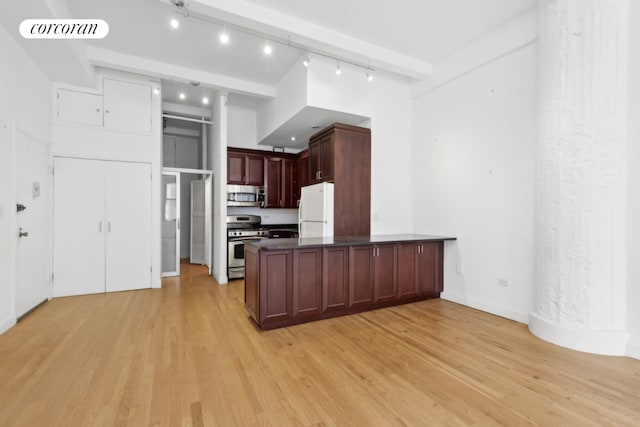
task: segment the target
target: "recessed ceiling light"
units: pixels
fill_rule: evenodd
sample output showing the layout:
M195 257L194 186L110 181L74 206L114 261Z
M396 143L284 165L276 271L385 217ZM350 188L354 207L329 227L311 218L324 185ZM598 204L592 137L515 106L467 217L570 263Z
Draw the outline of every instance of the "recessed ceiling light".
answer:
M220 33L219 38L220 43L225 44L225 45L229 43L230 39L229 34L226 32L224 31Z
M174 18L173 17L170 21L170 26L174 29L178 29L180 25L180 21L178 19Z
M186 98L186 94L184 92L180 92L179 94L179 98L182 100L185 100Z
M267 55L271 55L273 51L273 50L270 44L266 43L263 49L264 54Z
M291 138L291 141L295 141L296 139L295 135L294 137L293 135Z
M204 105L208 105L209 101L208 97L204 96L202 99L203 106Z

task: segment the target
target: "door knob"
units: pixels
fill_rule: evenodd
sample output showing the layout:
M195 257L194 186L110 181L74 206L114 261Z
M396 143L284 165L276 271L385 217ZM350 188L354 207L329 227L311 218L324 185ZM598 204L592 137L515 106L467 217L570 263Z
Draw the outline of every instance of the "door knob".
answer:
M17 212L21 212L25 210L26 210L26 206L23 205L18 203L16 206Z
M19 231L18 237L20 238L24 237L28 237L29 233L25 231L24 231L20 226Z

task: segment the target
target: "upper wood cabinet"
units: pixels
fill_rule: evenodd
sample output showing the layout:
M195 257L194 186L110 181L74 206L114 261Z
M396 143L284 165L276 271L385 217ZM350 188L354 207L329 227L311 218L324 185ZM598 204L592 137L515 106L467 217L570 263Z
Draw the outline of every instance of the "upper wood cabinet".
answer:
M297 184L296 159L291 156L269 156L264 158L264 166L265 208L295 208L297 204L296 192Z
M295 195L296 205L299 205L299 201L301 196L301 188L305 186L309 185L309 151L308 149L298 153L296 162L297 164L297 184L295 190Z
M227 153L227 184L264 186L264 155L255 153L240 149L228 148Z
M312 184L334 180L334 133L329 133L320 138L314 139L311 140L309 146L309 183Z
M334 182L334 236L364 236L370 234L371 151L371 134L370 129L336 123L311 137L309 147L309 184L327 181Z

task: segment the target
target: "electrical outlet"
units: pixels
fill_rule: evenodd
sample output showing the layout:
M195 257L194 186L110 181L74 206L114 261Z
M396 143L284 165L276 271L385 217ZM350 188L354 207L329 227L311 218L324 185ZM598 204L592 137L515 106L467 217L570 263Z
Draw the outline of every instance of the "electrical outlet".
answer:
M464 269L463 268L463 264L460 262L459 261L456 265L456 272L459 274L463 274Z
M500 286L504 287L508 287L509 283L507 279L503 278L497 278L497 285Z

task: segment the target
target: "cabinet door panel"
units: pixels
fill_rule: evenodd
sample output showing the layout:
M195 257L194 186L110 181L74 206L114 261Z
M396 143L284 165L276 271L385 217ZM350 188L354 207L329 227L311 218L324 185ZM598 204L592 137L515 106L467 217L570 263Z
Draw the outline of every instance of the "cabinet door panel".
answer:
M281 200L282 196L281 192L282 186L282 159L274 157L269 157L264 159L264 171L265 169L264 178L265 201L264 208L277 208L281 207Z
M260 295L260 318L262 324L282 320L290 319L292 316L292 251L263 251L261 255L260 266L261 264L261 276L260 280L261 284Z
M245 175L247 185L264 186L264 176L263 161L264 157L256 155L247 155L247 164L246 177Z
M321 308L322 286L322 249L309 249L293 250L293 316L298 317L320 313Z
M309 169L308 167L309 174L308 176L309 184L314 184L323 181L319 178L318 173L321 169L321 157L322 155L320 141L315 141L309 144Z
M103 96L100 95L64 89L58 89L57 96L57 114L58 122L62 124L70 124L99 127L103 127Z
M296 175L295 160L287 158L282 160L282 178L281 176L282 185L281 196L283 208L293 208L297 207L297 198L295 198L296 191L295 191L297 179Z
M320 144L321 146L321 172L320 177L322 181L332 181L334 178L334 139L333 134L322 139Z
M383 245L375 247L376 253L374 264L374 303L385 303L396 299L396 252L395 245Z
M373 301L372 288L372 254L373 248L370 246L358 246L350 248L349 259L350 264L349 271L349 308L371 305Z
M227 184L233 184L240 185L244 184L245 172L245 157L243 154L228 152L227 157Z
M104 162L99 161L62 158L54 158L54 165L53 229L54 297L100 293L105 291L105 207L104 190L105 186L104 169Z
M146 288L151 288L151 215L151 169L149 164L113 162L105 162L106 180L106 218L107 222L106 237L106 288L107 292Z
M349 252L347 247L340 247L336 248L325 248L323 254L324 263L323 278L323 311L343 310L347 308L347 301L349 277L349 260L348 256Z
M400 299L416 297L421 293L421 291L417 277L417 267L416 260L418 249L418 245L414 243L398 244L398 288L397 297Z
M301 192L301 188L309 184L309 154L308 150L301 154L297 161L297 181L295 198L296 202L300 200Z
M104 98L104 126L106 129L125 132L148 133L152 131L151 113L152 95L151 86L135 83L127 82L105 78L103 82Z
M418 256L417 269L417 275L421 290L423 294L431 294L439 292L438 268L436 264L438 257L437 258L438 242L419 243L422 247L421 252Z

